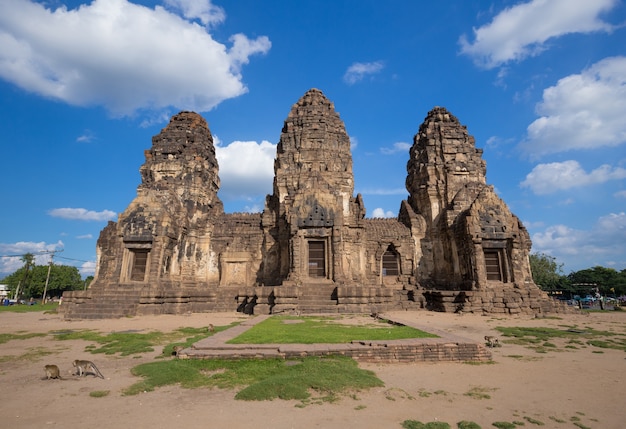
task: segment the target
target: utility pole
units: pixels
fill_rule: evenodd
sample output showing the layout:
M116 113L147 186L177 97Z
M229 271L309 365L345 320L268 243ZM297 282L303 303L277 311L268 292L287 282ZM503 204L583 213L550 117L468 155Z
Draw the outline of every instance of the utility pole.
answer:
M58 250L50 251L50 261L46 280L43 294L42 299L42 305L46 303L47 288L48 288L49 281L51 270L53 263L54 254L58 252L62 252L64 250L62 249Z

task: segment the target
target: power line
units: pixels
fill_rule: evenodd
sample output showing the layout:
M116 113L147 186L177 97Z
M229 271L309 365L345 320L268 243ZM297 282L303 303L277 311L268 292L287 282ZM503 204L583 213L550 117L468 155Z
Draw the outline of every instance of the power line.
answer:
M67 260L81 262L91 262L93 261L83 260L78 259L63 257L59 256L56 258Z
M63 249L59 249L61 250L45 250L34 252L28 252L23 254L5 255L0 255L0 257L4 258L5 257L23 257L27 255L33 255L33 256L49 254L51 253L54 254L54 253L63 251Z

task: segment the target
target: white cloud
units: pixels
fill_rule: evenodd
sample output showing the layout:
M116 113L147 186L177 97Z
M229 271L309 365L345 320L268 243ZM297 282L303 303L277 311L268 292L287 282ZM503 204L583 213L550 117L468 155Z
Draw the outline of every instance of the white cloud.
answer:
M563 190L579 187L604 183L611 180L618 180L626 178L626 169L618 167L614 168L606 164L599 167L588 173L584 170L578 162L574 160L543 164L538 165L527 175L525 180L519 185L523 188L530 188L533 193L540 195L548 194Z
M80 265L79 271L81 274L81 276L88 277L86 276L94 275L95 273L96 264L95 261L87 261Z
M182 12L184 17L188 19L198 19L205 25L212 26L224 22L226 15L222 7L213 5L210 0L163 0L166 5Z
M599 218L595 225L589 230L578 230L562 225L549 226L544 232L532 234L533 252L542 252L555 257L557 261L564 262L572 270L586 269L597 265L606 266L615 266L617 270L626 268L626 259L615 260L616 256L625 258L626 252L626 213L612 213L606 216Z
M91 234L85 234L83 235L79 235L75 237L78 239L92 239L93 237L93 235Z
M40 265L44 265L49 263L50 259L49 253L46 252L63 249L64 244L61 240L56 243L32 242L0 243L0 272L9 275L25 265L21 258L23 254L32 253L35 258L35 264Z
M620 198L626 198L626 190L622 190L624 191L619 191L614 194L615 197Z
M139 110L161 110L171 106L183 110L208 111L224 100L239 96L247 91L240 74L241 66L247 63L251 55L268 52L272 43L264 36L251 40L240 34L232 36L230 48L214 40L203 25L185 19L159 6L152 9L123 0L97 0L74 9L68 9L64 6L53 10L28 0L2 0L0 7L0 77L30 92L78 106L102 105L115 115L127 115ZM197 18L210 24L219 23L217 8L204 0L197 9L191 0L171 0L189 19Z
M503 10L488 24L473 30L473 41L469 42L466 35L460 37L461 52L472 57L477 65L487 68L493 68L511 61L520 61L528 57L535 56L547 49L546 43L551 39L573 33L610 32L614 27L598 18L601 14L613 8L619 2L615 0L533 0Z
M94 133L90 130L85 130L83 134L78 137L77 136L76 142L83 143L88 143L92 142L95 138L95 137Z
M53 217L55 217L72 220L97 221L103 221L114 220L118 213L109 210L105 210L98 212L93 211L82 208L57 208L49 211L48 214Z
M372 218L393 218L397 217L397 214L391 211L385 211L385 210L381 208L377 208L372 211Z
M543 99L536 107L537 113L541 116L528 126L526 140L520 143L520 149L534 159L544 155L578 149L593 149L603 147L617 146L626 142L626 75L626 56L607 57L580 73L568 76L559 80L555 86L545 89L543 93Z
M387 147L384 147L380 148L381 153L388 155L394 154L400 152L407 154L411 147L411 144L403 142L395 142L391 148Z
M358 140L356 137L350 136L349 135L350 143L350 150L353 151L357 148L358 144Z
M375 61L377 62L361 63L355 63L350 66L345 73L343 78L345 82L351 85L363 80L365 76L375 74L380 72L384 67L384 63L381 61Z
M228 199L250 198L260 195L271 194L274 175L274 161L276 154L276 145L266 141L259 143L252 141L235 141L226 146L220 146L219 139L215 139L216 143L216 156L219 164L221 185L219 193L221 197Z

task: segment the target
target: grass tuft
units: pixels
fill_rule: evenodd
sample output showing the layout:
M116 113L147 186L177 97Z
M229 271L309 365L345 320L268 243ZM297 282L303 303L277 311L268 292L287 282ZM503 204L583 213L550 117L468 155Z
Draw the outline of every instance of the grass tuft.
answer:
M540 421L528 416L524 416L524 419L530 423L536 425L540 426L544 426L545 424L544 422Z
M517 427L514 423L501 421L496 422L492 423L493 426L499 429L514 429Z
M490 392L496 390L492 388L481 387L477 386L478 387L474 387L464 394L464 395L472 398L481 400L484 399L489 399L492 397L486 392Z
M482 427L476 423L471 421L461 421L457 423L457 428L460 429L482 429Z
M401 423L402 428L407 429L450 429L450 424L443 422L433 422L423 423L419 421L415 420L406 420Z
M11 340L20 340L27 339L35 337L39 337L46 336L46 334L44 333L22 333L24 334L18 333L15 334L11 333L4 333L0 334L0 344L6 343L7 342Z

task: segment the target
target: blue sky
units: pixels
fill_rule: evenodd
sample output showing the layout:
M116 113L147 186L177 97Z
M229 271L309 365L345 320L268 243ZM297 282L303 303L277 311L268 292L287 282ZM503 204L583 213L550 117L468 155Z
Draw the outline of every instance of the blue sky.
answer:
M84 276L94 272L98 232L135 198L145 151L172 115L184 109L200 112L207 120L216 142L222 187L219 194L227 212L261 211L265 195L271 193L276 142L292 105L310 88L319 88L334 103L351 137L356 193L362 193L369 217L396 216L402 199L407 197L405 182L409 147L428 110L443 105L466 125L487 160L487 180L528 228L535 252L548 253L564 265L564 273L600 265L621 270L626 266L626 5L620 0L445 1L294 0L197 0L129 1L125 0L65 1L1 0L0 9L0 136L3 158L2 209L0 213L0 278L23 265L14 255L64 249L53 261L79 267ZM40 254L36 262L46 264L50 255Z

